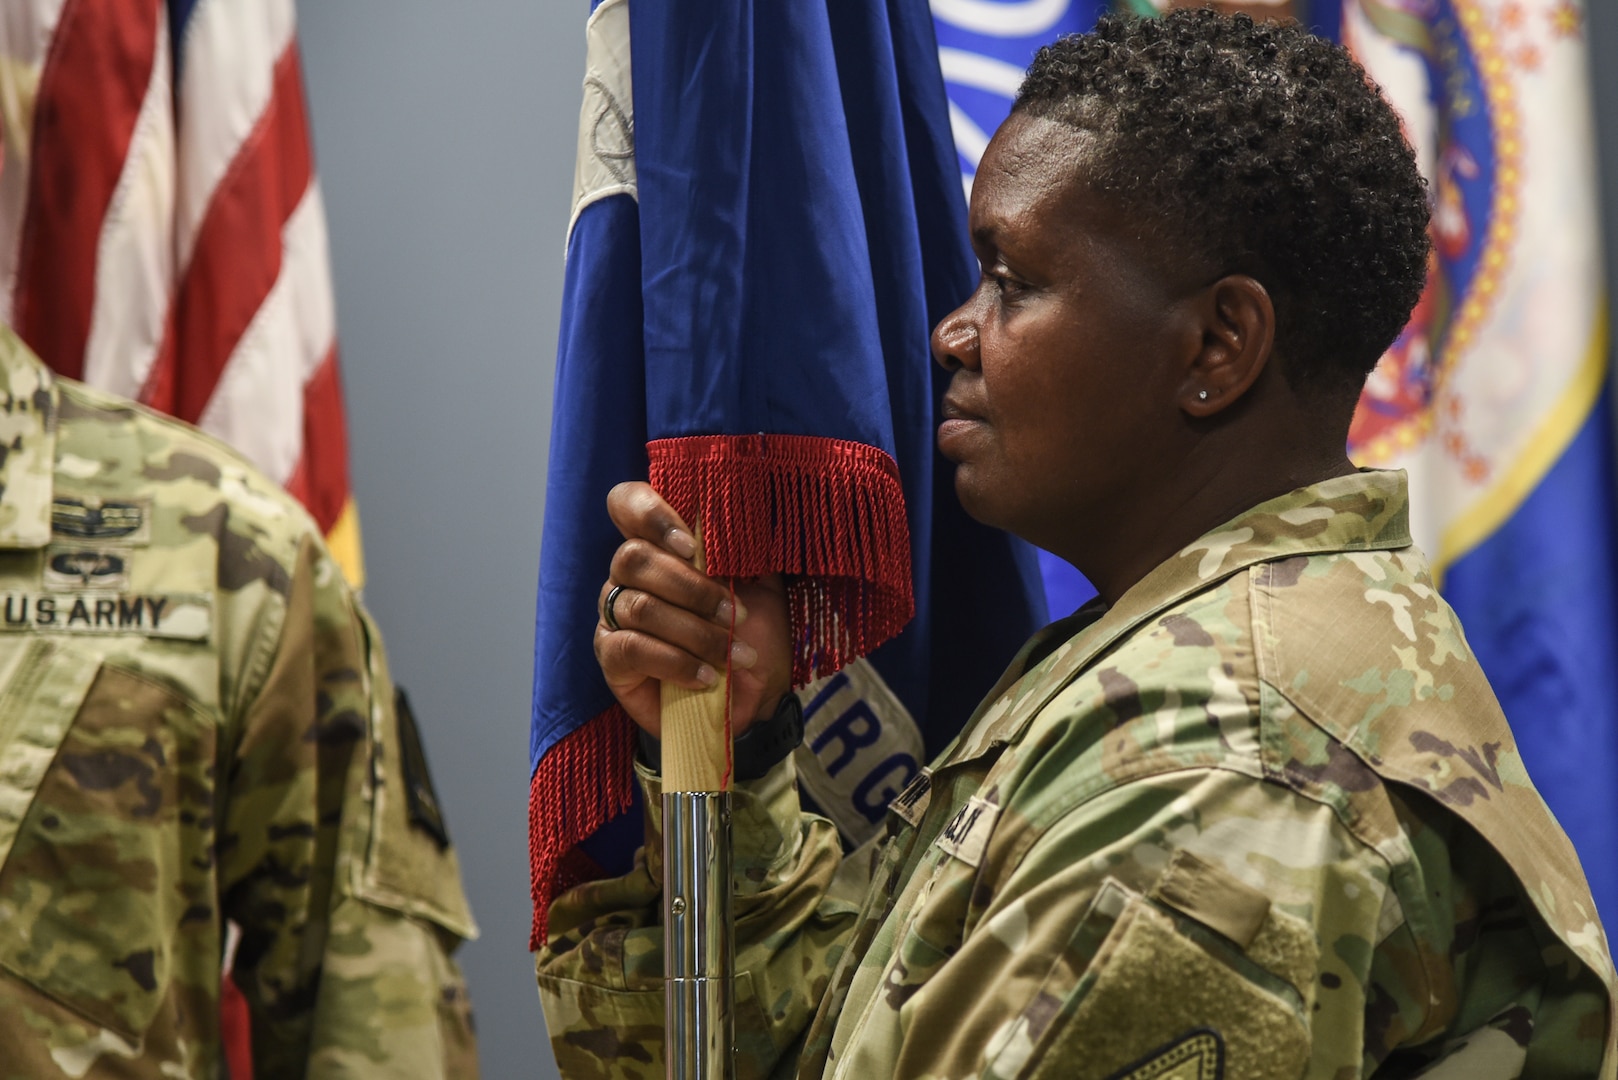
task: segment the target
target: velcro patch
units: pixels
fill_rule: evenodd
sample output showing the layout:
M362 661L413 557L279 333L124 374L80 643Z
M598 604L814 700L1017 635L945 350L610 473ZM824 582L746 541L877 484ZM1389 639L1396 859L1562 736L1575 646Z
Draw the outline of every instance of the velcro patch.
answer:
M209 596L195 595L110 593L102 591L56 591L48 592L0 592L0 632L36 631L43 633L126 634L181 640L207 641L211 634L212 601Z
M403 778L408 818L412 824L428 833L437 843L441 851L449 845L449 838L438 799L428 772L425 754L414 715L405 691L396 687L395 708L398 730L401 774Z
M1144 1059L1112 1074L1107 1080L1224 1080L1224 1042L1216 1031L1196 1028L1149 1055Z
M935 842L941 850L975 868L980 866L991 833L997 820L1000 809L997 805L974 795L957 812L944 827Z

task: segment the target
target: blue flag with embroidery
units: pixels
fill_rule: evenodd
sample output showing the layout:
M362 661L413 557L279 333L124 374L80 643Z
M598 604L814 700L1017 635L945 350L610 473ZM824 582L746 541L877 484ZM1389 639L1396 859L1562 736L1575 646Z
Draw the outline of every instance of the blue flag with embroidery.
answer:
M592 11L566 269L542 544L531 740L530 837L537 944L550 900L572 880L625 867L641 836L632 811L631 728L603 683L591 649L597 597L618 539L603 506L613 483L647 476L687 520L700 519L709 572L718 576L787 575L796 682L808 688L800 777L806 798L835 820L850 843L873 831L888 801L955 732L1018 646L1046 617L1033 551L966 518L953 495L951 469L936 452L934 408L947 378L928 353L930 327L969 294L976 278L932 21L924 0L849 5L822 0L756 5L749 0L605 0Z
M1611 675L1618 653L1618 481L1615 477L1607 327L1583 3L1482 5L1436 0L1412 7L1389 0L1341 0L1337 32L1401 113L1432 193L1434 254L1427 289L1409 324L1368 382L1350 433L1350 454L1361 464L1404 467L1410 475L1413 531L1507 715L1529 774L1578 849L1595 900L1608 919L1618 918L1618 702Z

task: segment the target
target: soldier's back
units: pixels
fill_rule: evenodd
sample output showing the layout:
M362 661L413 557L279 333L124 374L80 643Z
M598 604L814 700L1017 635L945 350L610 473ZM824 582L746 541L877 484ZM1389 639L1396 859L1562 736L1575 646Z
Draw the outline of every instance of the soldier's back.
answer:
M473 933L448 837L405 804L403 745L412 735L398 720L381 644L304 510L228 448L190 427L46 372L9 333L0 332L0 425L6 448L0 471L0 908L0 1078L128 1076L187 1078L220 1076L219 1000L227 921L242 927L236 977L254 1010L254 1053L261 1075L298 1076L318 1063L423 1076L476 1074L464 984L443 945ZM396 780L397 807L378 797L386 780Z

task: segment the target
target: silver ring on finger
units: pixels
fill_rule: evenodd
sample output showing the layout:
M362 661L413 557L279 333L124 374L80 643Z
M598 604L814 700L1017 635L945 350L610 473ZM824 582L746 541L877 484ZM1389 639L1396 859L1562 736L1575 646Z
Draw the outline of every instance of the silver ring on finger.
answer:
M625 586L617 583L608 593L602 605L602 615L603 621L611 631L618 631L622 629L616 618L614 607L619 595L625 590Z

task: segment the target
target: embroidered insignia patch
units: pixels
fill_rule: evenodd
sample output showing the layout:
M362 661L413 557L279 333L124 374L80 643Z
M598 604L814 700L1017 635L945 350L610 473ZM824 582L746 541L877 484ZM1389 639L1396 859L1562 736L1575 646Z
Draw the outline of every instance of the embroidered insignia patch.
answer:
M92 548L69 545L51 545L46 552L44 583L51 588L82 588L117 590L127 587L127 552L114 549Z
M425 754L408 697L402 689L396 688L395 703L400 749L400 760L409 820L432 836L442 850L448 846L449 838L440 807L428 773Z
M54 534L81 539L119 539L131 543L143 543L148 539L149 499L119 501L58 497L52 503L52 530Z
M1224 1080L1224 1044L1221 1036L1213 1030L1202 1028L1189 1031L1139 1061L1112 1074L1106 1080Z

